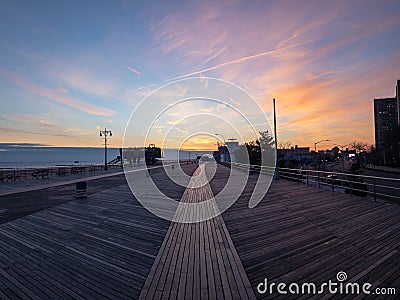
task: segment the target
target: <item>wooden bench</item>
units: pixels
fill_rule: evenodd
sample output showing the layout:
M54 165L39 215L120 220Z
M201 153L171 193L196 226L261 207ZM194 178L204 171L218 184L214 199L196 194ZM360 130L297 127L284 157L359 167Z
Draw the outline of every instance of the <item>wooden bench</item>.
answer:
M36 179L40 178L44 179L45 178L49 178L49 169L39 169L41 170L36 170L32 172L32 179Z
M65 176L67 172L66 169L67 168L58 168L57 171L57 176Z
M81 174L85 173L85 167L74 167L72 168L71 169L71 173L77 174Z
M4 183L7 182L12 181L21 180L21 175L17 173L13 172L13 173L4 174L2 171L0 174L0 181Z

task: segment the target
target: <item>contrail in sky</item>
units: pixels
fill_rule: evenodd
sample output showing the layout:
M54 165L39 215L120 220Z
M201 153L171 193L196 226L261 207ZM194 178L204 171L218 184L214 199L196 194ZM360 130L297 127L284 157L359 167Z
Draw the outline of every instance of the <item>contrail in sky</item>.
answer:
M308 41L276 49L260 53L254 55L248 56L233 60L213 66L202 70L197 71L182 75L172 78L164 80L163 83L187 77L204 73L224 67L233 64L239 63L257 58L270 55L275 53L307 44L316 41L316 39L313 39ZM149 87L157 85L157 83L154 83L149 85L141 87L134 89L135 90L140 90Z
M138 75L141 75L141 73L137 70L129 66L127 66L127 69L134 73Z

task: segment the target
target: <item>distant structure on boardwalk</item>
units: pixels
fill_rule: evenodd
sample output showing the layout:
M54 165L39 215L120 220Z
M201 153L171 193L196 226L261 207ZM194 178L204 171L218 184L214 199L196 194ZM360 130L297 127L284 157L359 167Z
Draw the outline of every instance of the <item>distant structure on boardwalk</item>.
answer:
M378 151L382 151L386 148L390 148L392 146L390 142L394 140L400 125L400 80L397 80L396 92L396 96L392 98L378 98L374 99L374 111L375 133L375 144Z
M158 160L162 158L162 149L158 147L155 146L155 144L151 144L147 147L142 147L126 148L122 149L122 153L123 161L124 161L129 164L139 164L144 163L143 158L143 156L146 163L147 164L155 164Z
M236 139L228 139L230 140L223 145L219 145L217 151L214 151L213 155L216 162L235 162L235 152L239 147L239 142L236 141Z

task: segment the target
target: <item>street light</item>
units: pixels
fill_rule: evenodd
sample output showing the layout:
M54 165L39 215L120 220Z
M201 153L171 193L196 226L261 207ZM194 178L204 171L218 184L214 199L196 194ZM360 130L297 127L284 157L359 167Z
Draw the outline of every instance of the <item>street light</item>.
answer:
M274 116L273 114L274 122L274 131L275 149L275 179L278 180L280 179L279 173L278 158L278 141L277 130L277 126L276 107L276 100L277 99L273 98L273 106Z
M328 139L324 139L326 140L321 140L317 142L314 143L314 166L316 170L317 168L317 158L316 145L322 142L331 141Z
M218 133L214 134L217 136L221 136L223 140L225 146L226 142L225 144L225 139L223 135Z
M107 159L107 140L108 134L111 138L112 134L111 130L107 130L106 127L104 130L100 131L100 137L102 137L104 136L105 155L105 160L104 169L107 170L108 170Z
M224 150L221 152L224 152L219 154L223 157L224 162L225 160L225 153L227 150L227 148L222 148ZM221 134L217 133L214 135L219 136L221 136L223 140L224 146L225 147L226 147L226 144L224 136ZM220 158L220 159L222 163L222 158ZM219 146L219 143L218 144ZM218 149L219 151L219 148Z
M342 164L342 172L344 172L344 156L343 151L344 147L348 146L349 145L351 144L342 145L344 146L336 144L333 146L337 146L341 148Z

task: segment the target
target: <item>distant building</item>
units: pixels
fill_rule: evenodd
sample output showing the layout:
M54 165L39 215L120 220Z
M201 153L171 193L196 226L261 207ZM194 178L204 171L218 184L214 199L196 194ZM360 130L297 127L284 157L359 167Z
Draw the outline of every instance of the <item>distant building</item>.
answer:
M382 98L374 99L374 112L375 134L375 144L377 149L381 149L385 148L385 144L393 133L397 130L400 125L400 80L397 80L396 92L396 96L392 98Z
M237 149L239 149L239 143L236 141L230 141L225 143L225 145L222 145L218 147L218 151L214 151L214 155L213 153L214 159L218 162L235 162L235 154L234 154Z
M228 151L227 155L227 159L225 161L233 162L237 161L235 159L235 152L239 147L239 142L231 140L231 141L225 143L226 147Z
M278 158L284 166L289 166L290 162L300 164L304 164L311 163L314 157L313 153L311 152L309 147L298 147L298 145L294 145L296 146L289 149L278 149L277 154L278 154Z
M216 150L218 151L213 151L213 155L214 159L217 163L220 163L221 161L221 154L220 150Z

